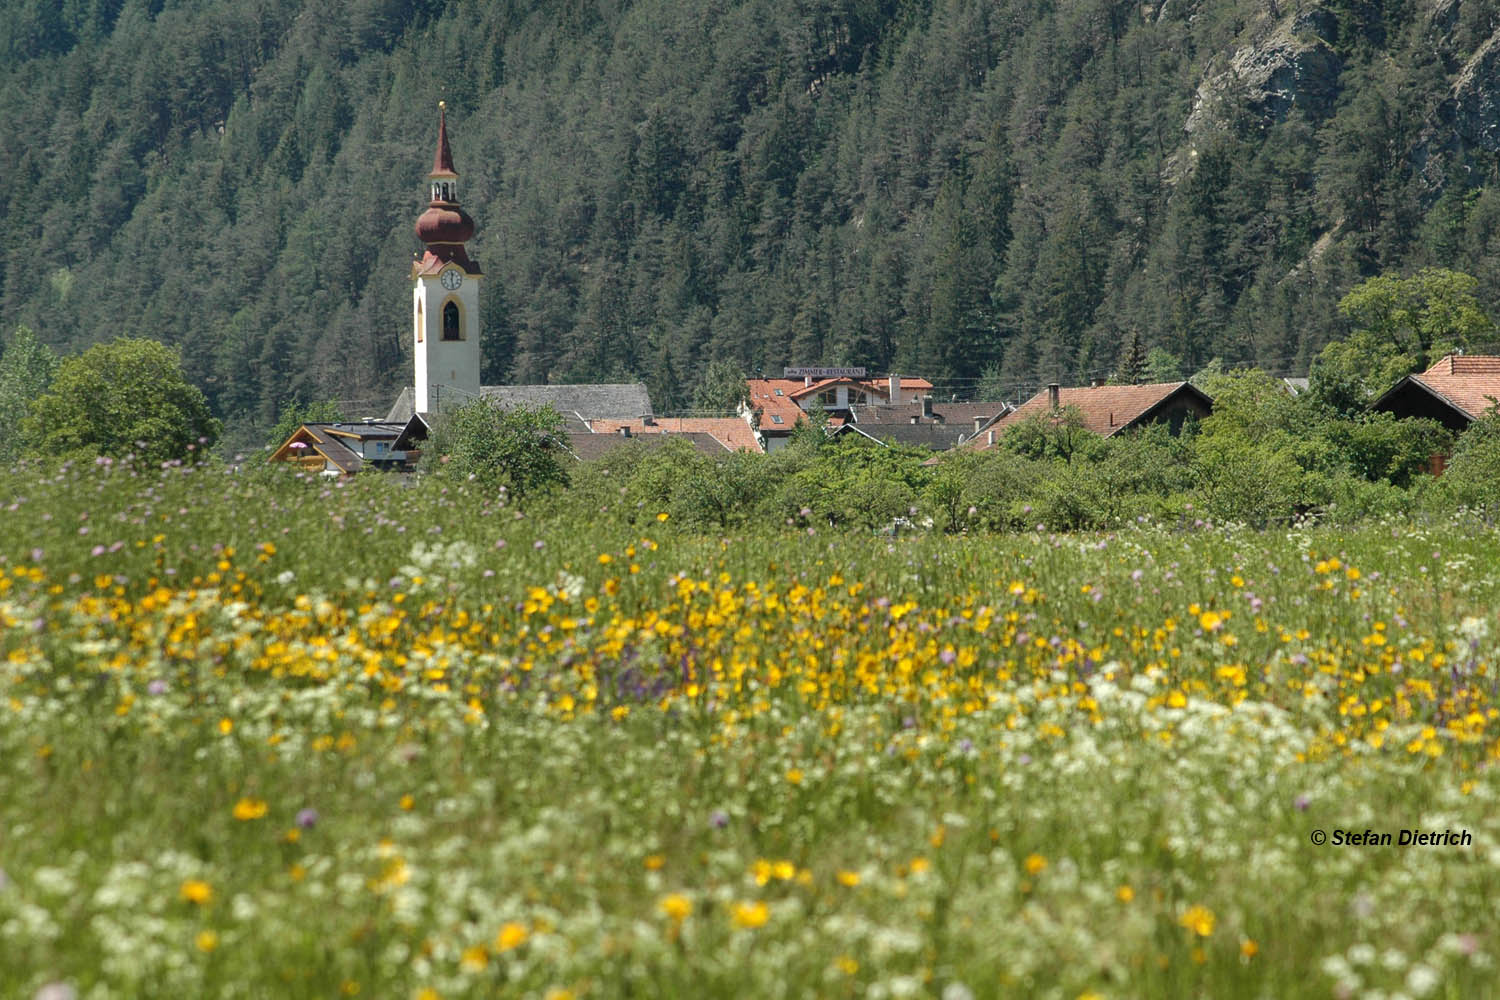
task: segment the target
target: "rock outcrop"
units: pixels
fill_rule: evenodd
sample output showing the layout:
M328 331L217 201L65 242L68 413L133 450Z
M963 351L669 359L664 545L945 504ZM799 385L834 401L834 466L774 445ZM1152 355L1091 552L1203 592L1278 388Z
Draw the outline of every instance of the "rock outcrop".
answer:
M1256 40L1235 50L1224 70L1206 76L1199 88L1194 108L1185 126L1190 135L1227 115L1226 102L1232 102L1256 114L1265 126L1285 119L1297 110L1317 120L1331 113L1339 93L1339 80L1344 64L1329 43L1336 37L1337 21L1333 14L1318 7L1288 15L1263 29Z
M1496 31L1471 57L1457 76L1446 99L1432 113L1411 156L1411 163L1430 192L1439 192L1446 183L1449 165L1471 149L1492 153L1500 152L1500 31Z

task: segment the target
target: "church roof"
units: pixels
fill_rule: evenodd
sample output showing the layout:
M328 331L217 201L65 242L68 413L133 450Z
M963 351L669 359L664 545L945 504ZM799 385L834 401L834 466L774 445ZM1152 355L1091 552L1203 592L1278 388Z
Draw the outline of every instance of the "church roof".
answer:
M404 424L411 419L414 413L413 390L411 386L403 387L384 419L388 422L399 422Z
M562 413L574 413L585 420L597 418L632 418L652 413L651 402L645 385L640 383L619 384L527 385L484 386L480 394L502 406L523 406L538 407L549 404Z

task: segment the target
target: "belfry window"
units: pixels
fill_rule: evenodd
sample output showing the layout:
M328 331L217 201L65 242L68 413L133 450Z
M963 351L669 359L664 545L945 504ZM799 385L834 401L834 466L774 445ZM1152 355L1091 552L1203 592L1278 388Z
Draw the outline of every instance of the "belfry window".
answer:
M442 340L447 341L461 341L459 311L457 305L449 301L443 308L443 329Z

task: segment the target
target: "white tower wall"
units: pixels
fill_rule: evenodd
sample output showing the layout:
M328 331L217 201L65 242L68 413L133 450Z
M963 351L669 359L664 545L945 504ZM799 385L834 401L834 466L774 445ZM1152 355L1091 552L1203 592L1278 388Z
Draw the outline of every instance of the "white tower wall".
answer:
M413 353L415 364L414 407L417 412L440 412L454 409L479 396L481 381L479 286L481 276L468 274L455 263L448 263L439 273L415 275L413 294ZM458 306L459 340L444 340L443 311L450 301ZM455 291L444 288L442 276L451 271L463 276L462 282Z

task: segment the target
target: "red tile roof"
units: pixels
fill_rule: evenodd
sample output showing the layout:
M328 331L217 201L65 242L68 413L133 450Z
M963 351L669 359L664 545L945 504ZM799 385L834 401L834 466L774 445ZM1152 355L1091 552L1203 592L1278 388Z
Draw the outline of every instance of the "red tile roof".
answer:
M1440 359L1426 371L1409 377L1471 419L1477 419L1495 405L1495 399L1500 399L1500 356L1485 356L1450 355Z
M1134 424L1179 392L1201 393L1187 381L1136 385L1111 385L1092 387L1060 388L1058 406L1075 408L1082 415L1086 429L1105 437L1115 434ZM1047 412L1050 407L1049 390L1043 389L1015 410L994 423L995 437L1035 415ZM987 447L988 435L975 437L975 448Z
M812 386L799 378L759 378L746 380L752 407L761 413L760 428L762 433L781 431L788 432L804 415L796 400L837 385L857 386L882 400L888 399L889 388L888 379L882 378L814 380ZM930 393L933 387L927 379L913 377L900 377L900 385L903 398ZM772 416L782 416L782 422L777 425Z
M730 451L745 450L759 453L763 450L748 422L741 417L701 418L652 417L649 425L645 423L645 418L623 419L596 419L588 421L591 431L601 434L618 434L622 427L629 427L632 435L645 435L670 433L707 433Z

